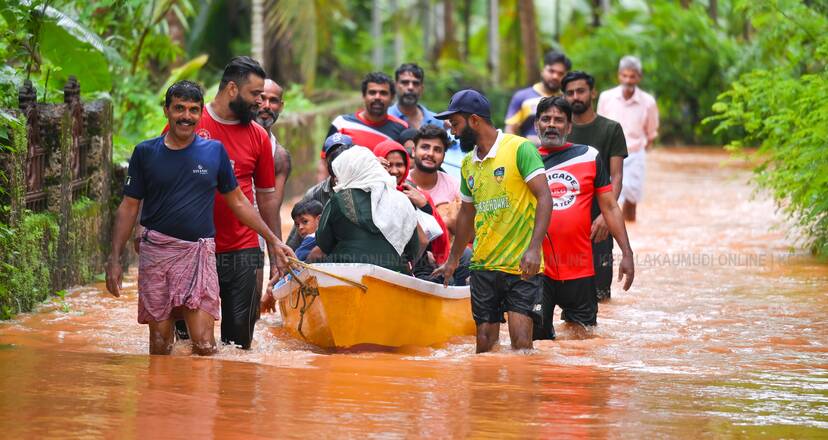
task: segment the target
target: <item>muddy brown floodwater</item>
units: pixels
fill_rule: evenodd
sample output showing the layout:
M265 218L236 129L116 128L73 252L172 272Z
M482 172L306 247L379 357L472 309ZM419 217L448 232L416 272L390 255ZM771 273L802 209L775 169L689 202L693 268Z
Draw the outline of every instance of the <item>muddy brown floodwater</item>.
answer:
M271 437L440 438L453 437L542 438L601 437L828 438L828 267L794 247L786 225L766 196L753 195L746 167L728 162L726 154L709 150L659 150L650 155L645 200L639 209L639 222L628 227L637 259L635 286L627 294L615 289L611 303L601 305L598 331L589 339L559 325L559 340L540 343L532 353L511 353L503 331L499 353L475 356L471 337L444 346L393 353L323 353L289 337L280 327L279 317L267 314L259 324L252 352L223 347L215 358L194 358L186 343L177 343L173 357L147 356L147 328L137 324L134 272L126 295L113 299L100 284L74 289L63 304L44 305L37 312L0 325L0 431L4 438L254 438Z

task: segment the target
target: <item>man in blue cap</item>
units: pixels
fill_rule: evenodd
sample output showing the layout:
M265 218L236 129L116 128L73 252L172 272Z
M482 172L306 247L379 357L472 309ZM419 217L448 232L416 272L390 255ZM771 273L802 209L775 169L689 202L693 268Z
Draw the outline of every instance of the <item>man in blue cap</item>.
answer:
M353 146L354 142L350 136L337 132L327 137L323 145L321 156L329 168L331 163L340 153ZM332 196L335 177L330 176L307 190L300 203L310 200L317 200L325 205ZM302 240L294 225L285 243L294 250L300 246Z
M470 267L472 312L477 328L476 349L478 353L490 351L497 342L504 311L507 315L512 349L532 349L533 318L539 318L542 287L541 276L543 265L541 248L552 210L552 199L546 181L543 162L534 144L524 137L503 133L492 125L489 102L485 96L475 90L462 90L453 96L446 111L435 116L439 119L449 120L453 135L459 139L461 150L472 153L465 156L461 168L461 207L456 222L456 234L448 261L433 273L450 279L467 244L474 237L473 255Z

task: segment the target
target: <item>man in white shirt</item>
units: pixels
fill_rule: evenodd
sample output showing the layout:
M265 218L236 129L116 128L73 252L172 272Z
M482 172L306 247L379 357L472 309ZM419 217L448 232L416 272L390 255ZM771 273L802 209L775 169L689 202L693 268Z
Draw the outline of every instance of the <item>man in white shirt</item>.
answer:
M618 122L622 127L626 140L628 155L624 160L623 171L623 183L619 201L626 221L636 221L636 205L642 200L646 152L651 146L658 134L659 120L658 109L654 97L640 89L638 85L642 77L641 61L633 56L625 56L620 60L618 74L620 85L612 89L602 92L598 99L597 111L599 115Z

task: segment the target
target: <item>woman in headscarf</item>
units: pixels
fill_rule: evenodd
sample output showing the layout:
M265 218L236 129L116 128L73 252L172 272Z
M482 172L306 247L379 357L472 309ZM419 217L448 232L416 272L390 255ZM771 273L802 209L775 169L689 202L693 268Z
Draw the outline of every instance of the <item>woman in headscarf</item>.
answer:
M410 274L412 264L420 255L420 238L424 236L418 226L414 208L405 195L395 190L395 181L382 166L370 150L364 147L355 146L343 152L332 162L330 172L336 179L333 196L325 206L316 235L317 245L326 255L325 262L358 263L367 263Z
M418 190L415 184L407 179L410 167L410 162L408 154L402 145L392 140L385 140L374 147L374 154L378 157L385 160L384 165L390 174L396 179L397 189L407 196L415 208L433 217L439 226L442 233L437 237L430 241L427 249L434 261L424 258L415 265L414 275L421 279L431 280L431 271L446 261L450 250L450 243L448 230L443 220L437 211L430 196Z

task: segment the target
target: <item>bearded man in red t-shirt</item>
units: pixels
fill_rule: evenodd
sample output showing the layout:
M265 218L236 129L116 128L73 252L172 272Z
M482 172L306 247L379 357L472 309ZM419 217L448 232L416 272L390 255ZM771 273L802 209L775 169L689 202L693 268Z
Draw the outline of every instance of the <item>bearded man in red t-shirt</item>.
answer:
M256 200L261 216L272 231L278 231L278 202L275 179L274 162L269 135L255 120L264 88L265 72L256 60L243 56L233 58L225 68L216 98L206 106L196 129L196 135L222 142L228 154L241 190L252 204L254 183ZM244 349L250 349L261 298L261 289L256 284L256 269L263 267L263 254L259 247L257 232L238 221L222 198L217 197L214 210L216 257L221 299L221 341L226 344L234 344ZM270 258L271 278L278 273L278 267L287 267L285 256L295 256L291 249L279 241L279 248L268 248Z

